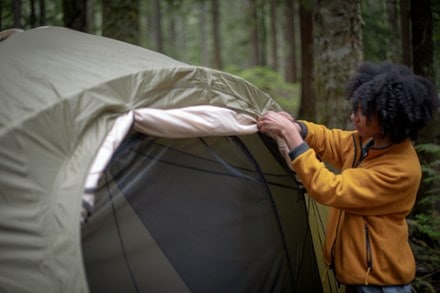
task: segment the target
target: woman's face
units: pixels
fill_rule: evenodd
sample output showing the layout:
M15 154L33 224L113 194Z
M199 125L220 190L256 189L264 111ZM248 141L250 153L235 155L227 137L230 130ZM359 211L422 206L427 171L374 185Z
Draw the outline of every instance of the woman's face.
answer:
M351 115L351 119L353 123L354 126L362 138L370 138L381 137L382 135L379 121L377 117L377 115L372 115L371 119L368 119L367 116L363 115L362 112L362 108L359 106L356 111L354 111Z

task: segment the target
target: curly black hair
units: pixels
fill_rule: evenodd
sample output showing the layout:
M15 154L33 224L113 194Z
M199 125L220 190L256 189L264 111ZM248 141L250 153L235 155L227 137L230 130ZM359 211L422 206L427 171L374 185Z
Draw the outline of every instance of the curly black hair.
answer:
M346 83L346 97L352 101L353 110L356 111L360 105L363 114L370 120L375 115L377 115L381 128L382 134L390 137L394 143L398 143L407 138L414 140L417 138L417 132L431 120L434 110L439 106L439 95L433 83L429 80L419 75L414 74L409 68L403 65L387 63L371 63L367 62L360 65L355 75Z

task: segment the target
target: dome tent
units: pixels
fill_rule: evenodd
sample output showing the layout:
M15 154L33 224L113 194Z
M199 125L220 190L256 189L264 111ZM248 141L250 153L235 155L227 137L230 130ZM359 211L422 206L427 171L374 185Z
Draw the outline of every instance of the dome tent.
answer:
M219 71L185 64L149 50L118 41L55 27L46 27L13 34L0 43L1 68L0 163L0 291L13 292L61 292L316 292L328 289L321 281L316 231L312 228L310 207L273 140L258 133L254 123L257 116L269 110L281 109L268 95L242 79ZM90 213L81 225L81 213L84 209Z

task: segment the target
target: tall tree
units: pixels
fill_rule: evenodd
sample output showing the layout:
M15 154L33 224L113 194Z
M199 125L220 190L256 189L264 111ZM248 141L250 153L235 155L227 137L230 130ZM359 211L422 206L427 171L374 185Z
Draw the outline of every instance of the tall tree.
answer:
M201 65L209 67L210 64L209 59L209 47L208 26L207 21L208 23L208 5L209 3L205 1L198 3L198 5L200 8L199 27L200 25L200 47Z
M431 0L427 0L419 1L411 0L411 14L412 28L413 68L415 73L426 77L432 80L435 80L434 71L434 53L433 30L433 26L432 5ZM428 127L424 129L420 134L419 141L422 142L431 142L440 143L440 130L438 126L440 119L438 112L434 114L434 118Z
M39 25L42 26L46 25L46 0L39 0L39 9L40 7L39 14Z
M95 13L96 13L95 9L96 5L95 0L87 0L86 6L86 10L87 28L87 32L93 34L94 34L96 29L95 26Z
M128 0L124 1L114 0L103 0L103 11L102 34L105 36L134 44L139 44L139 0Z
M348 113L351 113L351 105L345 100L344 91L346 81L350 77L361 62L363 58L363 52L361 22L360 0L317 0L318 5L315 20L317 54L316 55L316 81L317 107L318 121L332 127L346 128L351 125Z
M220 70L223 69L222 48L221 32L220 27L220 16L219 1L217 0L211 0L212 25L214 42L214 67Z
M152 27L156 46L156 50L160 52L164 52L163 36L162 21L162 12L160 0L154 0L153 2L152 19Z
M411 0L411 10L412 32L413 63L415 73L431 78L434 76L433 71L433 54L434 50L433 37L433 22L431 8L431 0L423 0L421 1Z
M409 0L400 0L400 24L402 56L401 62L411 68L411 45L410 38L411 40L410 23L410 4Z
M269 8L270 12L269 16L270 20L271 42L271 60L272 60L271 64L272 68L274 71L278 71L278 54L277 33L277 0L270 0L269 3Z
M180 2L178 1L172 0L168 2L167 10L169 11L168 16L168 25L166 29L166 49L164 49L167 54L177 59L180 59L180 53L184 48L181 35L178 31L178 24L181 20L182 14L180 11Z
M295 19L295 15L294 0L283 0L283 8L285 21L284 30L284 37L286 44L285 48L286 52L285 60L284 77L285 81L293 83L297 82L298 78L297 68L296 53L296 40ZM303 25L306 25L308 30L309 24L308 19ZM312 21L312 15L305 17L310 17L310 21ZM304 54L302 57L305 58ZM304 36L306 38L308 37Z
M401 62L401 41L399 17L398 18L399 13L398 0L387 0L386 3L386 9L388 26L390 31L388 42L387 59L394 63L398 63Z
M86 13L87 5L87 0L63 0L63 5L64 25L69 28L80 31L85 32L87 31L87 11Z
M250 48L250 55L249 66L251 67L259 65L259 57L260 53L259 42L258 27L257 16L258 18L257 9L257 0L248 0L249 9L248 10L249 12L249 16L248 16L250 27L249 26L250 32L250 44L249 42Z
M258 61L258 65L262 66L266 66L267 64L267 36L266 22L267 20L266 15L268 14L266 8L267 8L266 4L267 0L257 0L256 3L257 12L257 16L256 21L257 21L258 41L259 52Z
M301 101L298 116L302 119L313 121L317 120L317 116L316 97L314 81L314 29L313 25L314 5L313 1L308 1L304 0L300 2L299 10L300 22L301 50L301 94Z
M29 20L31 28L36 26L36 15L35 4L35 0L30 0L29 5L30 3L30 18Z
M3 0L0 0L0 31L3 30L3 16L2 18L3 12Z
M22 25L22 19L21 21L22 15L22 1L20 0L12 0L12 9L13 23L13 27L16 28L23 28Z

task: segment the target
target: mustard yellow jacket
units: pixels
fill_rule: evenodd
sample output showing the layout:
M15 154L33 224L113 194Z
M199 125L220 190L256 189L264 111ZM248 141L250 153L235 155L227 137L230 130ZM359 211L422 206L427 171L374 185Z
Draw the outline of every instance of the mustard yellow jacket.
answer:
M415 150L410 140L381 149L370 148L366 157L361 161L362 140L355 131L330 130L324 126L302 121L306 128L305 144L290 153L292 166L302 181L310 197L323 204L332 207L326 229L324 256L326 264L334 269L338 282L350 285L401 285L410 283L415 278L415 260L408 241L408 227L405 219L414 205L421 178L421 167ZM331 172L319 159L341 171L336 174Z

